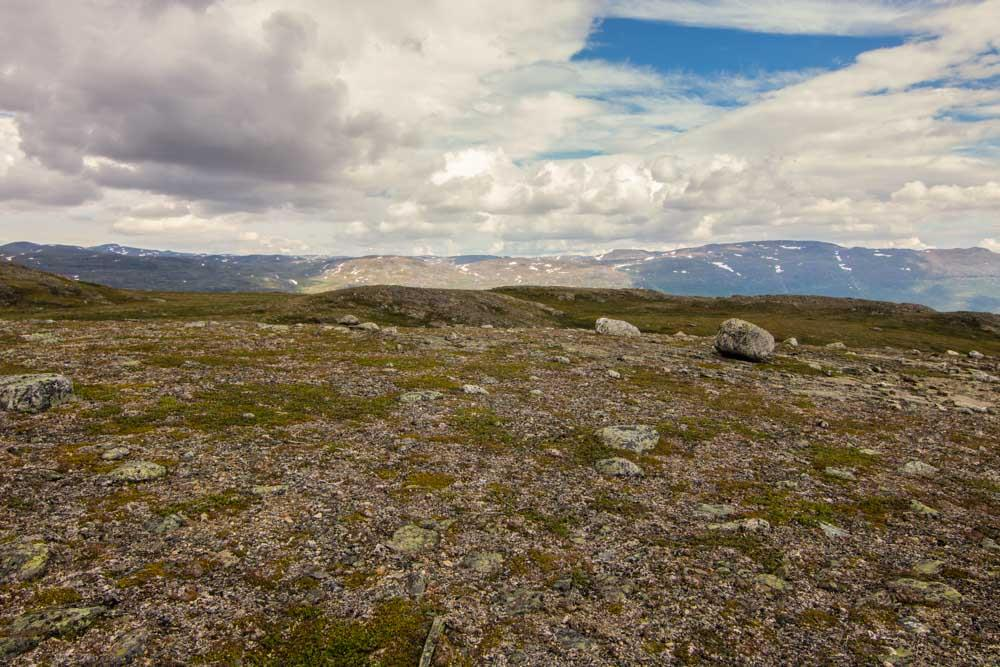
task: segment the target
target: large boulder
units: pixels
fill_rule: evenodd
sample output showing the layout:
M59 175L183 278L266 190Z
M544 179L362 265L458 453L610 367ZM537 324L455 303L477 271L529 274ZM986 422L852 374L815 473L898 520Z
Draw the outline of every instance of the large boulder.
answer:
M601 318L597 320L595 329L597 333L605 335L622 336L638 336L642 334L639 329L633 325L625 321L606 318Z
M773 353L775 346L774 337L768 331L749 322L735 318L726 321L721 325L715 340L715 349L724 356L756 362L766 361Z
M35 375L17 375L0 377L0 410L27 412L33 413L43 411L67 401L73 395L73 386L71 380L62 375L52 374L37 374Z

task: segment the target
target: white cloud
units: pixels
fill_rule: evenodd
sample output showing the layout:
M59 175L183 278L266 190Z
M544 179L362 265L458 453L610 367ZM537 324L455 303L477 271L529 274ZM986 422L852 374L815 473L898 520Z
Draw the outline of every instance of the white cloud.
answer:
M441 0L427 3L306 0L147 0L139 4L118 0L10 0L0 7L0 197L5 239L106 241L112 236L141 238L143 244L192 248L311 248L318 252L498 251L528 253L590 251L616 246L668 247L693 242L792 237L886 245L968 245L993 238L1000 202L996 146L1000 138L1000 90L968 82L1000 74L1000 0L961 2L679 0L675 2L575 0L488 2ZM870 52L839 71L706 78L596 61L572 61L598 18L606 13L713 26L840 34L921 33L900 47Z
M956 4L962 4L964 0L911 0L900 2L888 0L772 0L672 0L665 2L658 0L607 0L607 11L610 16L666 21L697 26L722 27L763 32L852 35L878 34L882 35L908 32L936 9Z

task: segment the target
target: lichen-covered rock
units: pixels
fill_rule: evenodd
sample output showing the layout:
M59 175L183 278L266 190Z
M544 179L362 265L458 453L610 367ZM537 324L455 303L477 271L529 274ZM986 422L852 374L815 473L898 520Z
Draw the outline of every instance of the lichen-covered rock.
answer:
M410 524L397 529L388 543L388 547L397 552L407 554L414 554L437 546L440 539L438 533L433 530Z
M936 476L939 470L935 467L917 460L912 460L903 465L899 470L904 474L909 476L930 478Z
M715 343L715 349L724 356L756 362L766 361L773 353L775 346L774 337L766 330L749 322L735 318L726 321L722 324L716 336Z
M639 329L633 325L625 321L606 318L601 318L597 320L595 329L597 333L605 335L620 336L638 336L642 334Z
M402 394L399 398L399 401L403 403L412 403L434 401L443 398L443 394L440 392L432 390L422 390L418 391L413 391Z
M618 425L602 428L597 433L599 440L607 447L641 453L655 449L659 442L660 436L655 426L648 425Z
M491 574L502 569L504 562L504 555L498 552L478 552L467 555L463 560L463 565L468 568L480 574Z
M0 582L9 579L22 582L30 581L39 577L44 573L50 559L50 550L47 544L41 541L30 539L4 547L0 553Z
M901 578L890 583L889 588L900 601L913 604L923 604L934 605L946 603L952 603L961 601L963 596L955 589L941 582L931 582L908 578Z
M137 461L122 465L110 472L109 475L113 480L128 482L141 482L150 481L161 478L166 475L166 468L158 464L147 461Z
M102 606L93 606L89 607L60 607L27 613L14 619L6 629L7 638L0 642L0 657L11 657L30 650L43 640L52 637L60 637L78 634L88 628L106 612L106 608Z
M604 475L619 477L640 477L644 474L642 468L633 462L623 458L610 458L597 461L594 468L600 473Z
M43 411L67 401L73 395L73 385L69 378L56 374L36 374L32 375L0 376L0 410L16 411L33 413Z
M709 530L716 530L730 532L736 531L747 532L765 532L771 530L771 525L766 519L752 518L749 518L740 520L722 523L708 524Z

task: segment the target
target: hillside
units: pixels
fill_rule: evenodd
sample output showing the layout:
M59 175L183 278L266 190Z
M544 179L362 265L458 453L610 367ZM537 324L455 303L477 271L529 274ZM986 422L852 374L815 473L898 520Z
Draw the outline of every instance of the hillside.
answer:
M970 310L1000 313L1000 255L981 248L941 250L847 248L827 243L804 241L773 241L703 246L666 252L624 248L593 257L571 256L525 258L478 255L450 257L407 257L391 255L360 257L261 255L210 255L155 251L111 245L88 248L17 243L0 246L0 256L27 266L119 288L174 291L225 292L267 291L313 293L354 286L393 285L448 289L485 289L521 285L613 288L636 287L689 296L800 294L918 303L943 311Z
M97 306L125 302L135 298L127 293L98 285L74 281L58 276L8 263L0 263L0 308L16 308L20 309L33 308Z

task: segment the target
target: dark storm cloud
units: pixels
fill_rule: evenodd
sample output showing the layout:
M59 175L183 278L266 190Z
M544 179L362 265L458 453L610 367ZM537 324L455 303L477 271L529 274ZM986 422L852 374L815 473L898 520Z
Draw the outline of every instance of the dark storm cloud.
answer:
M68 29L69 21L52 11L52 3L30 4L15 0L0 10L0 62L0 109L14 110L23 152L49 169L66 174L82 174L116 187L148 189L190 199L261 201L274 186L310 186L335 180L344 169L373 159L398 140L398 129L377 113L353 114L347 110L348 90L340 80L307 76L304 59L315 44L315 26L309 16L276 11L258 28L264 39L253 39L211 23L193 12L174 12L155 20L141 11L107 11L107 5L89 1L65 10L78 18L77 29ZM39 49L20 40L4 40L17 26L30 25L51 39L51 49ZM202 11L211 1L145 1L145 9L165 10L169 4ZM113 18L121 22L116 36L102 35Z

